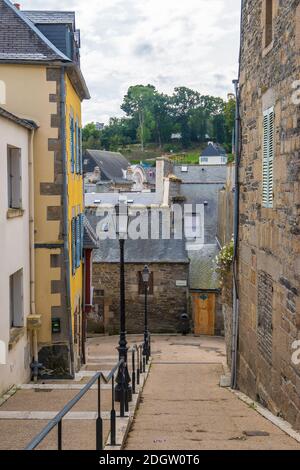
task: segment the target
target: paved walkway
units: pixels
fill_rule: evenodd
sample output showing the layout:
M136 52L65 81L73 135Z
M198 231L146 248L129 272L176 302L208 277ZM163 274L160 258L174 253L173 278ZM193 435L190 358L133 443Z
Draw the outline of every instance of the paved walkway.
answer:
M116 349L118 342L118 337L102 337L89 338L87 346L87 352L88 362L76 376L75 380L64 381L46 380L38 383L22 384L15 394L14 394L0 406L0 450L16 450L23 449L66 404L78 393L96 372L100 370L107 375L118 361L118 353ZM97 416L97 390L94 386L63 420L63 449L68 450L78 449L85 450L96 450L96 433L95 420ZM109 432L109 421L111 406L111 385L101 385L101 401L102 417L104 421L104 439L106 442ZM57 448L57 430L55 428L38 448L40 450L53 450ZM142 337L129 336L129 346L137 342L141 343Z
M300 449L300 444L272 424L243 402L229 390L219 387L219 382L225 360L224 343L222 339L215 338L173 337L162 337L154 336L152 347L153 363L142 396L142 400L127 441L126 450L222 450L233 449L239 450Z

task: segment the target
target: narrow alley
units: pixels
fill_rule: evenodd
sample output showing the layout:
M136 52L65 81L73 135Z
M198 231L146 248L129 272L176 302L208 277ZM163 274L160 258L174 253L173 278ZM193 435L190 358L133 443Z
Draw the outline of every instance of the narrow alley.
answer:
M150 373L143 392L141 402L127 441L126 450L251 450L300 449L300 444L260 415L254 409L243 402L229 389L219 387L220 378L223 373L226 360L223 338L205 337L197 338L192 336L182 337L167 336L163 337L155 336L153 340L152 354L153 358Z

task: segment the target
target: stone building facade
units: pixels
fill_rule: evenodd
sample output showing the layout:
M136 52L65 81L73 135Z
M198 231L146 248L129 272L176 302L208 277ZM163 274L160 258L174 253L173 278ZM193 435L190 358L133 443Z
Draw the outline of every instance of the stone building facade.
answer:
M242 5L242 35L239 84L240 90L241 152L239 175L240 187L240 217L238 273L239 305L238 387L300 430L300 366L292 359L296 340L300 339L300 141L300 116L299 93L300 65L300 0L243 0Z
M154 333L176 333L180 331L180 315L187 312L188 306L188 291L187 286L177 286L176 281L188 281L189 262L179 263L155 263L149 264L153 279L148 298L148 312L149 332ZM102 326L102 331L109 334L118 334L120 318L119 313L120 283L119 263L97 263L93 262L94 305L98 305L98 320L95 315L91 327L98 328ZM126 282L126 328L128 333L142 333L144 329L144 292L140 285L139 274L144 268L145 263L127 263L125 268Z

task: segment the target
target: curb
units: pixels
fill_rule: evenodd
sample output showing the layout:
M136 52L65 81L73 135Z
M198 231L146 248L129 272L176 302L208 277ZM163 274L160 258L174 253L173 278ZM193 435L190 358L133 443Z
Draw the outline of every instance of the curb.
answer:
M252 408L258 413L280 429L287 435L295 440L300 443L300 433L294 430L291 424L281 418L276 416L267 409L258 403L253 400L243 393L229 388L230 391L235 395L242 401Z

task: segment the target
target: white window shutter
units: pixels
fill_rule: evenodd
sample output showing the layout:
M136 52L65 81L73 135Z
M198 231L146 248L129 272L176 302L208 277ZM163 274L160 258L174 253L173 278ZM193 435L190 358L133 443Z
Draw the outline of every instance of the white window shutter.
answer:
M268 208L272 208L273 206L274 177L273 172L274 155L275 143L275 133L274 112L274 108L270 108L264 112L263 121L263 196L262 194L263 202L263 207Z

